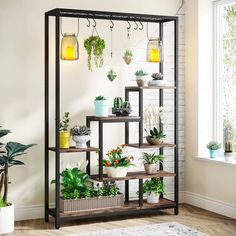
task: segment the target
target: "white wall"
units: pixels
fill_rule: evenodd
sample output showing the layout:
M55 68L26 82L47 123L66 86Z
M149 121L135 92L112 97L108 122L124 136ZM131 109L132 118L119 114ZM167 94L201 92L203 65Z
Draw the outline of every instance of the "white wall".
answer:
M0 0L0 23L1 35L0 39L1 51L0 63L1 87L1 94L0 105L1 109L0 120L1 125L14 131L5 140L14 140L24 143L37 143L36 147L32 148L22 159L26 165L12 169L11 174L10 200L14 202L18 211L17 218L27 218L41 215L44 195L44 75L44 12L57 7L97 10L117 11L166 15L175 15L181 1L160 1L148 0L144 2L131 1L91 1L74 0L68 1L62 0L58 1L48 0L37 1L27 0ZM114 96L124 96L124 85L133 84L132 79L133 71L141 66L148 66L144 64L146 37L146 31L131 31L131 39L129 43L126 39L126 28L127 24L123 22L115 23L113 39L114 57L110 60L109 55L110 41L109 22L97 22L99 34L106 40L106 48L104 69L99 70L95 69L92 73L87 70L87 56L83 47L83 41L92 31L86 27L86 20L80 20L80 39L81 56L79 61L61 63L61 83L62 87L61 94L61 111L70 111L72 117L71 125L84 123L86 115L94 114L92 102L96 95L102 94L112 100ZM180 103L180 146L181 162L180 166L181 178L181 191L184 187L183 183L184 149L183 140L184 130L183 124L184 104L183 86L184 76L183 70L184 64L183 20L180 26L181 31L180 38L180 84L181 88ZM105 129L105 150L123 142L124 132L121 124L114 127L109 125ZM123 50L128 47L133 48L138 60L129 68L124 64L121 58ZM114 64L119 71L119 77L112 84L105 76L106 68ZM71 154L70 156L62 154L62 168L69 163L73 164L80 160L84 160L84 155ZM63 19L63 31L75 31L77 27L75 19ZM50 52L54 55L53 29L54 23L51 19ZM147 94L147 104L158 104L155 96ZM52 125L54 120L53 105L53 91L51 91L51 107L50 120ZM173 168L173 162L170 151L168 155L167 168ZM96 133L94 125L92 142L96 145ZM166 77L173 72L171 66L166 71ZM54 165L53 155L50 156L51 171ZM156 28L154 24L150 28L151 33L156 33ZM51 85L53 85L53 68L50 72ZM167 30L166 39L170 38L171 28ZM167 61L171 57L171 52L167 49ZM151 74L156 68L147 67ZM51 56L49 64L53 65L53 60ZM168 189L171 193L172 183L171 182ZM32 214L28 215L27 209L31 210ZM51 172L50 179L54 178L54 174ZM51 135L51 144L53 144L53 135ZM136 159L142 154L136 153ZM172 95L165 95L171 99ZM50 129L53 133L53 125ZM169 127L171 132L172 123ZM171 105L167 109L171 110Z

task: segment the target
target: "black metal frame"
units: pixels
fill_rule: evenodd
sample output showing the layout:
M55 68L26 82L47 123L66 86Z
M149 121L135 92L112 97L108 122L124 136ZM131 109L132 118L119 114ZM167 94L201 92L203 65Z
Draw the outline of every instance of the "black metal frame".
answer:
M55 218L55 226L58 230L61 220L67 220L81 217L61 217L59 204L60 194L60 160L59 137L60 107L60 25L60 17L68 17L107 20L147 22L159 23L160 40L163 40L163 24L166 22L174 22L174 81L175 85L174 96L174 125L175 123L174 140L175 145L174 154L174 170L176 174L175 178L174 197L175 205L168 205L157 208L160 209L175 208L175 214L178 214L178 132L178 18L174 16L166 16L152 15L114 12L78 10L74 9L61 9L57 8L45 13L45 222L49 221L49 214ZM55 99L55 165L55 177L56 181L55 188L55 211L49 210L49 17L55 17ZM117 122L125 122L125 143L129 144L129 122L139 122L139 145L143 145L143 89L132 90L127 87L125 91L125 99L129 101L129 92L135 91L139 91L139 112L140 120L135 119L127 121L126 119ZM103 154L103 123L110 121L92 120L99 122L99 147L101 147L99 153L99 179L102 179L102 167L101 163ZM117 215L134 214L144 212L152 212L157 209L144 209L140 208L139 211L129 210L122 212L113 212L112 215ZM143 180L139 178L139 205L143 206ZM125 201L129 202L129 181L125 180ZM159 96L159 106L163 106L163 89L160 89ZM87 170L88 174L90 174L90 154L88 151L85 156L89 163ZM90 127L91 118L87 118L86 125ZM160 62L160 72L163 72L163 64ZM106 213L104 214L94 216L96 217L109 215ZM89 218L93 217L91 214L82 218ZM163 148L160 148L160 153L163 153ZM163 169L162 164L160 169Z

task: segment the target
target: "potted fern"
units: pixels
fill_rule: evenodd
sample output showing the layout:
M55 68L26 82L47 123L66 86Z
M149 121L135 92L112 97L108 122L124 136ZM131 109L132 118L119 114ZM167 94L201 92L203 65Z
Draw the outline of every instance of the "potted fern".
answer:
M7 144L4 144L0 143L0 148L5 147L5 150L1 150L0 153L0 234L8 233L14 231L14 204L9 202L8 198L9 172L9 168L10 168L17 165L23 165L24 163L16 158L26 153L25 151L34 145L35 144L26 145L16 142L7 142ZM10 133L10 130L2 129L0 129L0 138Z
M150 153L152 154L144 152L143 160L144 164L144 166L146 174L150 174L149 175L157 173L159 164L160 162L163 163L164 157L164 155L159 155L155 153Z

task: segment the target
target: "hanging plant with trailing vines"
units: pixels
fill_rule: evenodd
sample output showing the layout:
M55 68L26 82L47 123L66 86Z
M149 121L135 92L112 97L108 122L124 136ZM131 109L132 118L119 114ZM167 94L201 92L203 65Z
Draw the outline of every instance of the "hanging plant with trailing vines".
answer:
M92 62L91 64L92 55L93 53L94 59L95 67L100 68L103 66L103 52L105 48L105 43L104 39L100 38L99 36L95 36L91 35L91 36L84 40L84 46L87 52L88 56L88 68L91 72L92 70Z

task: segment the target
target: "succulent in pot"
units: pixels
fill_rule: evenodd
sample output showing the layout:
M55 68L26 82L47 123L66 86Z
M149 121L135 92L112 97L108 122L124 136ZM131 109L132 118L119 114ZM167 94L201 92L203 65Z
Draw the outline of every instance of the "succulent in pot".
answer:
M128 65L132 62L133 58L133 52L131 50L127 49L124 53L123 58L126 64Z
M0 235L14 231L14 204L9 202L8 199L8 191L10 182L9 177L9 168L10 168L17 165L25 165L22 161L17 159L17 157L26 154L26 150L35 145L35 144L24 145L20 143L16 142L8 142L5 144L0 143L0 147L1 147L5 146L5 150L1 150L0 153ZM10 130L2 129L0 129L0 138L10 133Z
M138 70L135 72L136 80L138 87L145 87L147 84L147 80L146 76L149 74L142 70Z
M60 148L69 148L70 146L70 140L69 123L70 119L69 114L69 112L65 112L63 118L60 122Z
M107 117L108 115L109 106L109 102L105 97L100 95L101 96L97 96L94 101L95 111L95 115L98 117Z
M121 145L114 149L108 151L107 156L108 158L105 160L103 160L103 165L106 169L106 170L108 177L117 178L121 178L126 176L128 171L128 169L130 166L134 166L136 165L132 164L133 157L131 156L125 155L124 152L125 145Z
M73 140L76 144L76 148L87 148L87 143L90 139L91 129L87 127L83 125L84 126L77 126L77 125L73 127L70 132Z
M224 150L225 148L224 154L226 161L229 161L230 159L233 155L233 145L231 141L226 141L224 145Z
M207 148L209 149L210 158L215 158L219 156L219 150L221 147L221 143L220 143L216 141L212 141L207 144Z
M161 194L164 194L164 186L163 181L159 178L152 178L151 180L147 180L144 182L143 189L144 193L146 193L147 197L147 203L154 204L159 203L159 199Z
M151 77L154 79L148 82L148 86L153 87L151 86L155 87L158 87L165 86L165 82L163 80L163 75L160 73L153 73Z
M128 116L132 111L131 106L129 101L124 101L124 103L121 97L117 97L115 98L114 99L112 110L112 114L116 114L116 116Z
M152 145L159 145L163 143L164 139L167 136L162 132L164 131L159 130L155 127L149 131L149 134L146 129L147 136L146 139L149 144Z
M116 71L115 70L111 68L108 72L107 75L107 77L111 82L116 79L117 75Z
M165 157L164 155L160 155L155 153L150 153L152 154L144 152L144 155L142 159L143 159L144 165L145 170L146 174L151 174L149 175L157 173L159 165L159 163L163 163L164 157Z

